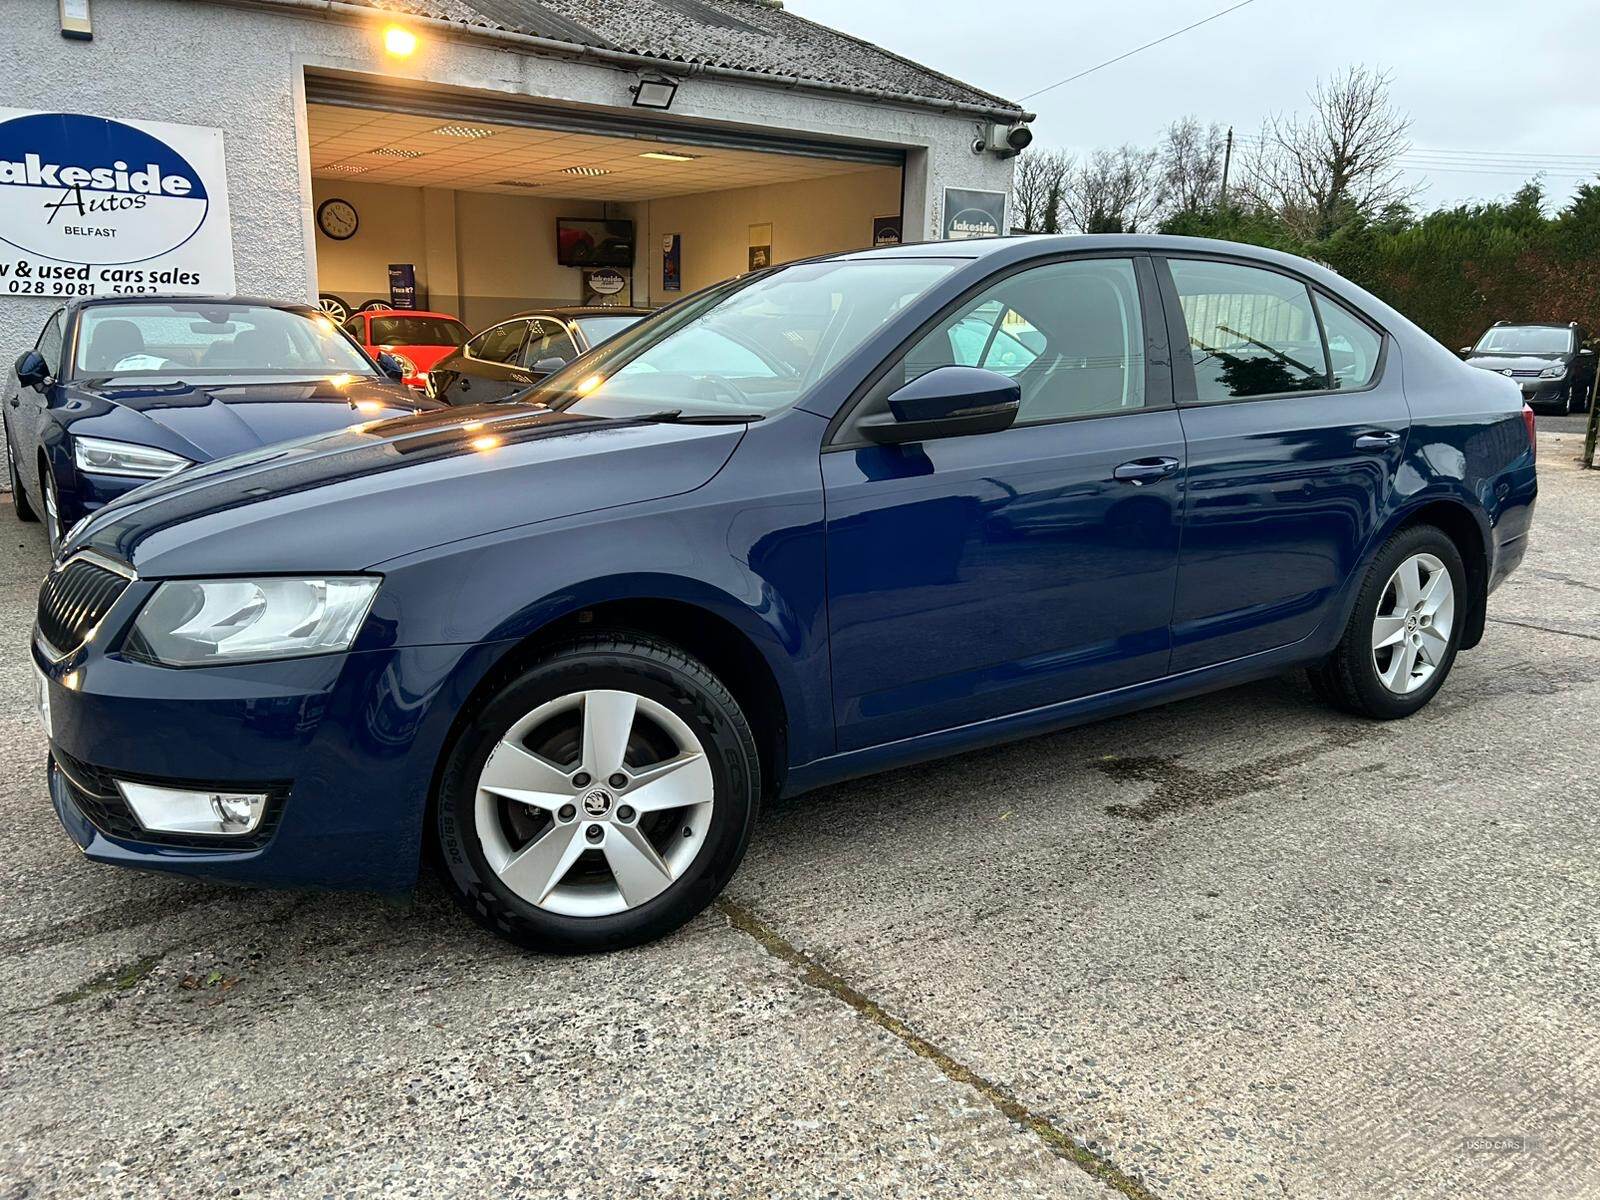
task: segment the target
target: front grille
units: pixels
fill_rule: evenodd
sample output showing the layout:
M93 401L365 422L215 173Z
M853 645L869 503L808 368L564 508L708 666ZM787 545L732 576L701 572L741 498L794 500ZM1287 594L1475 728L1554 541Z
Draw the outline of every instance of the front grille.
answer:
M1512 369L1510 373L1513 377L1522 378L1536 378L1540 376L1542 368L1533 368L1531 369Z
M58 657L77 649L111 609L129 583L127 576L85 557L76 557L50 572L41 587L37 616L39 633L48 648Z
M227 785L226 790L266 791L269 798L260 824L247 835L208 835L148 831L142 827L108 773L52 747L53 765L73 802L89 822L104 835L125 841L191 849L248 851L261 848L270 840L281 820L287 789L285 785ZM131 782L148 782L163 786L202 790L207 786L179 781L147 779L125 776Z

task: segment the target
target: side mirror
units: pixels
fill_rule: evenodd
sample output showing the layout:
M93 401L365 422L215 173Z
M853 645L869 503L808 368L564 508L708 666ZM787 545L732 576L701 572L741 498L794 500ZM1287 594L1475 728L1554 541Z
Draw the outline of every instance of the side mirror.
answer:
M43 356L35 350L30 350L19 356L15 362L15 372L19 382L22 386L40 390L50 380L50 370Z
M881 444L904 444L940 438L1002 431L1014 424L1020 404L1021 388L1015 380L986 369L946 365L932 370L896 390L888 398L889 414L864 420L860 427L864 437Z
M567 365L567 360L559 356L550 356L536 361L531 368L532 373L540 375L548 375L560 370Z
M386 352L380 352L377 357L377 364L384 375L393 381L403 381L406 373L403 365L395 356Z
M1589 357L1593 357L1595 352L1591 349L1586 347L1581 349L1577 352L1580 356Z
M1459 355L1464 358L1469 356L1472 352L1472 347L1469 346L1465 347L1461 347L1459 351Z

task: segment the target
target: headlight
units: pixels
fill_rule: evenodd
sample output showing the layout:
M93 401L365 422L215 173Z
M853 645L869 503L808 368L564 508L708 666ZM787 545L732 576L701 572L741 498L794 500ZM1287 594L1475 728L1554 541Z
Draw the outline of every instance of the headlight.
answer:
M1559 379L1565 376L1567 369L1564 365L1558 364L1546 368L1540 372L1540 378L1549 379Z
M376 576L351 577L182 580L162 582L140 611L124 644L124 655L139 661L173 667L296 657L344 651L351 645L365 618L381 580Z
M73 438L75 463L79 470L90 473L152 479L163 478L193 464L179 455L148 446L83 436Z

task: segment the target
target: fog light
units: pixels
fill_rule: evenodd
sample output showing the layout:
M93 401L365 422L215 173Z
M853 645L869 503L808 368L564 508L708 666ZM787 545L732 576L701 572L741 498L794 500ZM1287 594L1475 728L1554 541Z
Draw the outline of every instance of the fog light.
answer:
M117 787L143 828L150 831L238 836L250 833L259 825L266 808L268 794L175 789L117 780Z

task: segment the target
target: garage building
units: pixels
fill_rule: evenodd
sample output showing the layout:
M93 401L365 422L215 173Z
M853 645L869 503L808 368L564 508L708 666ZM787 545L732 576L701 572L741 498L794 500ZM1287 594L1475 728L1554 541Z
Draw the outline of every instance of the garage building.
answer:
M1005 137L1029 118L1017 105L789 12L776 0L376 0L43 0L10 6L0 37L4 59L29 66L10 75L0 99L0 189L48 206L57 186L81 221L0 220L0 330L10 358L29 347L61 295L122 290L221 292L423 307L459 314L474 331L522 308L588 302L657 305L757 265L870 244L1005 230L1013 167ZM130 168L102 190L89 169L56 171L24 115L63 113L109 119L106 156ZM195 169L141 174L147 157L121 123L131 123ZM83 215L99 198L145 187L139 214Z

